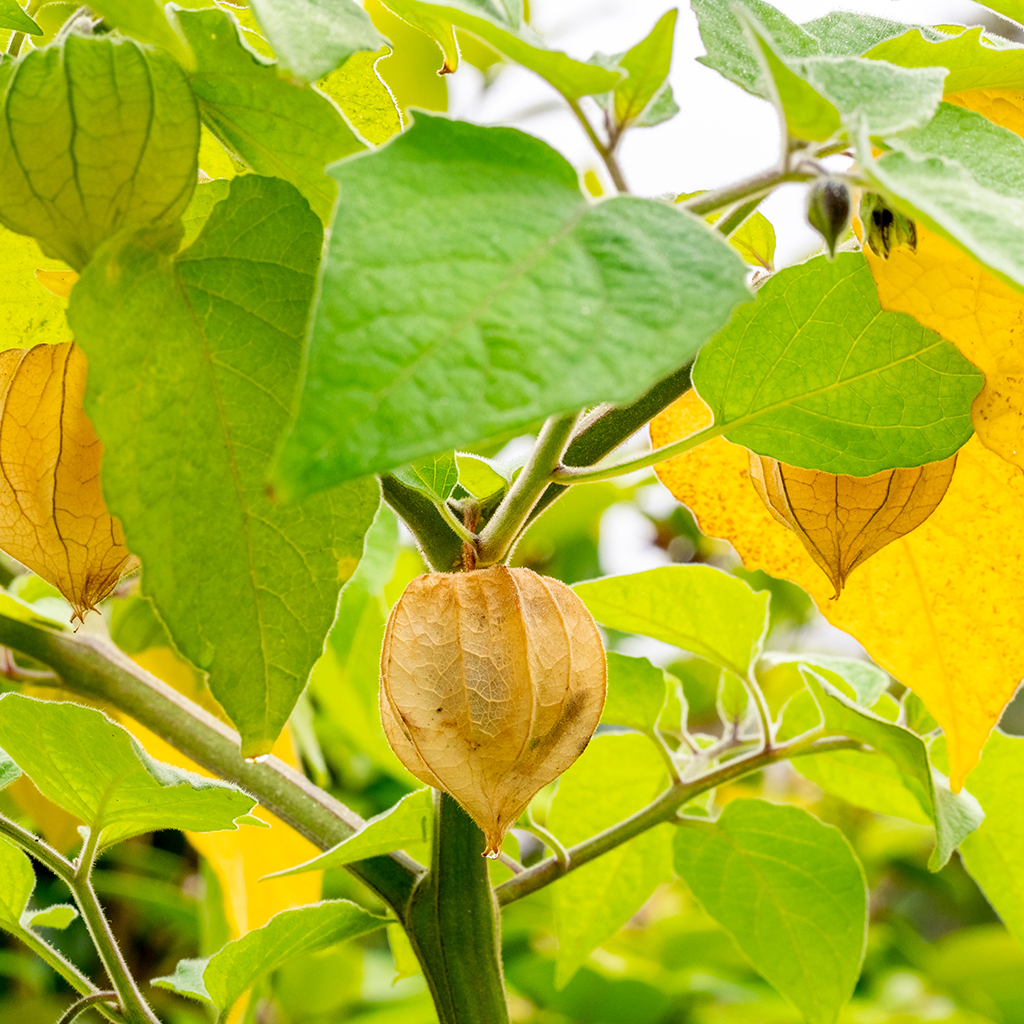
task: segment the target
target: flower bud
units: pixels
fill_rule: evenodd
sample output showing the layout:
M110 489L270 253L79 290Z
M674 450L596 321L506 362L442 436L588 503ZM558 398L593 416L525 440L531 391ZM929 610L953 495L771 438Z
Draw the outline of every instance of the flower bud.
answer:
M862 196L859 212L860 219L864 227L866 243L875 255L887 260L891 252L903 246L907 246L915 253L917 243L916 226L914 221L890 207L881 196L875 193L866 193Z
M606 663L601 639L590 613L573 591L562 583L524 568L495 567L465 573L424 575L413 580L393 608L386 629L381 659L380 706L385 735L397 756L415 777L455 798L485 833L488 856L498 856L505 833L538 791L568 768L585 749L600 719L606 693Z
M823 176L814 181L809 191L807 203L807 220L823 237L828 248L830 259L834 259L836 245L849 226L851 215L851 199L848 187L842 180L828 176Z

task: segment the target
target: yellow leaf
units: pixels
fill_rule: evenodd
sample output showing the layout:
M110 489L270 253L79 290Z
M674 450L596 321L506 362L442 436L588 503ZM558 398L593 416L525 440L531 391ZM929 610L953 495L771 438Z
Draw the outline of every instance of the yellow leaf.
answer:
M10 349L0 354L0 548L59 589L80 619L113 589L122 576L139 565L127 549L119 522L108 514L99 485L102 446L81 406L86 376L86 358L73 342L59 345L40 345L28 350Z
M45 289L37 279L37 268L44 268L48 272L60 272L68 269L64 263L43 256L35 239L9 231L0 226L0 349L31 346L42 343L57 343L70 340L71 336L64 313L67 302Z
M829 584L795 533L778 525L751 485L747 450L718 438L658 467L658 474L670 491L693 511L705 533L732 541L748 569L762 568L773 576L788 578L810 592L825 618L860 641L875 661L918 694L945 731L949 745L952 785L959 789L1024 673L1024 556L1024 476L973 439L958 454L956 469L943 502L919 528L880 550L851 577L839 599L831 601ZM692 391L651 422L652 441L657 447L691 434L712 422L709 410Z
M1023 470L1024 464L1024 295L985 270L979 263L950 242L918 224L916 252L906 248L895 249L886 261L864 250L876 282L882 309L907 313L952 343L985 374L986 383L972 406L972 418L977 435L987 447ZM1018 134L1024 134L1024 93L993 90L976 90L947 96L948 101L972 109Z
M839 597L849 573L883 548L916 528L934 511L946 492L954 470L956 457L919 467L884 471L868 477L856 477L794 467L750 452L749 463L750 476L755 489L775 519L795 532L810 555L827 575Z
M348 58L343 65L318 82L317 87L337 103L354 129L371 144L380 145L402 129L402 116L394 96L377 71L377 65L391 54L390 46L377 51L357 53Z
M50 292L60 298L66 299L70 297L71 291L79 276L77 272L70 270L50 270L36 269L35 276L39 283Z
M244 826L231 832L186 833L189 842L210 864L217 876L224 894L226 917L234 938L261 926L281 910L316 902L321 896L322 871L288 878L260 881L263 875L290 867L316 856L322 851L283 822L262 808L258 807L252 812L270 825L269 829ZM166 647L158 647L133 656L136 663L188 696L195 687L195 678L191 668ZM128 727L151 755L157 759L209 777L211 773L197 765L147 729L132 720ZM287 730L277 740L272 753L297 769L298 762Z

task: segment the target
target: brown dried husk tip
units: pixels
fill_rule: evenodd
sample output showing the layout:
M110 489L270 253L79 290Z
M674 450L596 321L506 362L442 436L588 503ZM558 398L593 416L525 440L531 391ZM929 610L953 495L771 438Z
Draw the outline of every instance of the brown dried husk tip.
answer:
M832 582L837 600L850 573L882 548L920 526L939 505L951 481L957 457L921 466L884 471L867 477L855 477L793 467L750 452L750 477L755 489L775 519L796 533L811 556Z
M466 573L422 575L411 582L390 613L381 658L380 707L385 734L396 755L418 779L454 797L485 833L487 856L498 856L505 833L539 790L566 770L584 751L599 721L606 694L606 665L602 641L590 613L569 586L523 568L494 567Z

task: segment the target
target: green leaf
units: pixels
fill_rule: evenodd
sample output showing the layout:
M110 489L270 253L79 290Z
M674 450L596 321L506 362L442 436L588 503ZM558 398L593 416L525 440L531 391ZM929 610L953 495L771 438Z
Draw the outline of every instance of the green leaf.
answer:
M393 475L401 482L425 495L435 502L443 502L448 498L459 480L459 474L454 452L445 452L438 455L432 455L405 466L394 470Z
M985 819L977 830L962 842L960 853L965 867L978 884L1011 933L1024 945L1024 880L1019 867L1024 861L1024 738L1006 735L996 729L991 735L982 752L981 760L970 776L971 789L985 809Z
M1024 24L1024 0L986 0L985 6L1020 24Z
M0 748L0 790L4 789L13 782L20 778L22 774L21 770L11 757L4 751Z
M697 16L700 32L707 54L698 60L756 96L771 100L765 81L762 66L732 5L721 0L691 0L691 7ZM805 57L817 55L820 51L819 43L813 36L763 0L744 0L741 9L750 14L769 35L779 53L789 57Z
M268 753L304 687L334 618L339 589L356 567L379 497L376 483L368 479L288 508L271 503L264 490L265 468L287 418L299 372L302 344L322 241L321 226L297 191L282 180L245 175L232 180L229 198L215 206L197 242L172 258L158 249L159 239L139 239L102 252L75 287L68 317L89 360L88 411L104 444L104 490L108 504L123 524L130 545L147 566L143 586L182 654L210 676L210 689L240 731L245 757Z
M152 759L125 729L98 711L81 705L38 700L9 692L0 697L0 744L43 795L100 833L103 848L136 835L165 828L205 832L236 829L236 819L248 813L255 804L254 799L219 780L202 777Z
M666 702L668 689L668 676L664 670L656 667L646 658L630 657L611 651L607 655L608 674L607 695L601 722L630 727L646 733L652 731Z
M368 14L352 0L250 0L250 4L282 67L306 82L313 82L340 67L353 53L378 50L388 42L375 28Z
M660 825L560 879L552 890L556 927L559 943L555 983L561 989L570 981L591 951L611 936L635 914L659 884L671 877L671 829ZM666 785L664 761L646 738L630 734L596 737L572 767L562 776L548 816L547 827L566 847L582 841L625 818L655 798Z
M69 904L55 904L46 908L26 913L23 917L22 922L23 927L28 928L46 927L64 931L79 915L76 908Z
M42 35L42 30L36 23L22 8L17 0L0 0L0 29L9 29L35 35Z
M35 275L35 270L69 271L65 263L43 256L34 238L13 233L0 226L0 348L31 347L36 344L58 344L72 340L64 314L67 300L56 295L41 284Z
M390 89L377 75L375 67L377 61L391 52L387 46L373 53L360 52L352 56L339 68L317 83L318 88L336 102L349 122L365 140L376 145L383 143L403 129L402 114Z
M843 253L830 263L824 256L779 272L759 290L756 304L738 310L727 328L704 348L693 371L694 386L715 414L714 430L734 442L789 464L836 473L863 476L900 466L914 466L950 457L971 435L970 405L983 383L982 374L951 345L907 315L882 311L869 267L861 253Z
M873 663L859 659L817 654L792 654L780 652L766 652L761 659L761 664L772 668L785 664L790 664L799 676L799 665L808 665L841 692L848 688L847 696L852 696L856 703L864 707L871 708L888 688L891 679L886 672Z
M342 866L371 857L383 855L402 848L414 856L420 856L425 852L429 853L433 815L433 791L428 788L418 790L405 796L391 808L369 820L361 831L321 854L296 866L269 874L265 878L276 878Z
M96 14L101 16L110 28L117 28L124 34L144 43L149 43L165 48L187 67L191 61L191 55L182 38L168 19L163 0L90 0L90 9Z
M817 40L822 54L837 56L863 56L873 47L887 40L896 38L914 29L919 30L924 38L936 42L947 39L948 35L929 27L902 23L857 12L843 11L834 11L804 24L800 27Z
M472 33L509 58L541 76L565 97L572 99L613 89L622 77L620 73L575 60L560 52L549 49L523 20L521 3L508 3L503 0L387 0L386 6L401 17L434 37L444 52L445 67L454 72L458 65L458 55L452 25Z
M613 629L650 636L692 652L745 679L751 662L759 656L767 622L769 592L755 593L746 583L734 576L705 565L663 566L633 575L617 576L576 584L574 589L598 622Z
M199 120L194 98L182 71L165 52L141 48L131 40L71 34L61 44L31 50L12 67L3 96L6 115L0 130L0 220L11 230L37 238L43 252L79 270L87 264L98 246L120 230L172 224L186 208L196 182Z
M949 72L945 84L945 93L950 94L972 89L1024 89L1024 47L1001 40L988 35L982 28L974 26L953 37L920 29L912 29L897 37L881 41L865 53L866 57L904 67L945 67Z
M198 185L188 206L182 217L184 232L183 243L190 245L198 236L216 204L227 198L230 188L230 180L219 178Z
M678 11L673 9L663 15L646 38L622 55L612 60L628 73L628 77L617 85L612 94L612 108L615 120L620 129L631 126L652 126L673 116L679 109L672 97L671 87L667 81L671 63L674 34Z
M750 34L755 52L765 72L761 88L768 91L786 125L789 135L795 138L816 141L826 141L839 131L841 120L839 112L833 104L803 78L790 69L775 50L771 40L757 22L742 12L742 8L736 13Z
M156 986L212 1002L221 1011L217 1020L222 1020L239 997L261 978L301 955L318 951L383 927L385 920L368 913L348 900L322 902L280 912L264 925L227 944L207 961L190 959L179 963L174 974L152 980Z
M0 928L16 935L24 928L22 920L28 902L35 886L35 874L31 863L27 855L5 839L0 838Z
M1024 289L1024 235L1017 227L1024 214L1024 139L972 111L943 103L933 121L925 128L908 132L889 140L891 151L876 159L862 140L857 149L864 173L883 191L896 198L899 208L945 236L1011 284Z
M626 401L693 355L748 295L742 261L701 222L662 202L622 197L591 206L580 193L576 171L546 144L512 129L486 128L417 113L415 125L385 148L332 169L347 197L337 210L311 335L304 391L272 480L290 498L351 478L389 469L446 448L458 448L533 424L543 416L606 401Z
M378 705L380 657L388 611L383 590L395 573L399 555L397 518L383 501L365 538L362 558L357 569L342 591L337 618L329 635L327 647L311 676L310 687L325 721L341 733L354 748L367 755L379 769L411 787L420 785L395 756L384 736Z
M920 822L920 817L899 791L900 786L915 799L918 809L935 825L935 845L929 860L929 869L936 872L943 867L964 838L979 826L984 816L978 801L966 790L952 795L947 778L932 768L924 742L910 731L855 704L810 669L803 668L804 677L821 711L825 734L846 736L870 746L876 753L848 751L799 759L794 763L798 770L830 791L854 804L884 813L897 814ZM880 754L890 760L892 768L877 763Z
M467 453L457 453L458 483L471 494L480 499L488 498L507 488L510 482L490 461L480 456Z
M774 272L774 261L776 238L773 226L758 210L751 216L733 233L729 237L729 242L740 254L747 263ZM716 221L721 215L716 215Z
M267 64L241 42L235 21L221 10L179 11L180 24L196 58L196 68L190 77L204 123L230 152L235 154L258 174L283 178L296 186L323 222L329 218L337 190L335 182L324 173L326 165L365 148L336 106L322 93L279 77L276 66Z
M728 931L759 972L801 1012L808 1024L832 1024L852 993L860 972L867 939L867 890L862 869L844 835L800 808L774 805L762 800L738 799L727 804L716 823L692 823L678 829L675 842L675 867L709 914Z

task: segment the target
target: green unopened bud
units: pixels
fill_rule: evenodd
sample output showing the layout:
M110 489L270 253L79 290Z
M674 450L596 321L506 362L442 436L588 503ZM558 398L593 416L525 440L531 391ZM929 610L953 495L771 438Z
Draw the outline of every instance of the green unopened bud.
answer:
M851 195L848 187L841 179L825 176L815 180L809 191L807 206L807 220L823 237L828 248L829 260L834 259L836 246L838 242L849 227L851 215Z
M908 246L912 251L916 251L916 227L913 220L890 207L880 195L873 193L865 193L861 199L859 215L864 227L866 243L874 254L887 260L891 252L903 246Z

